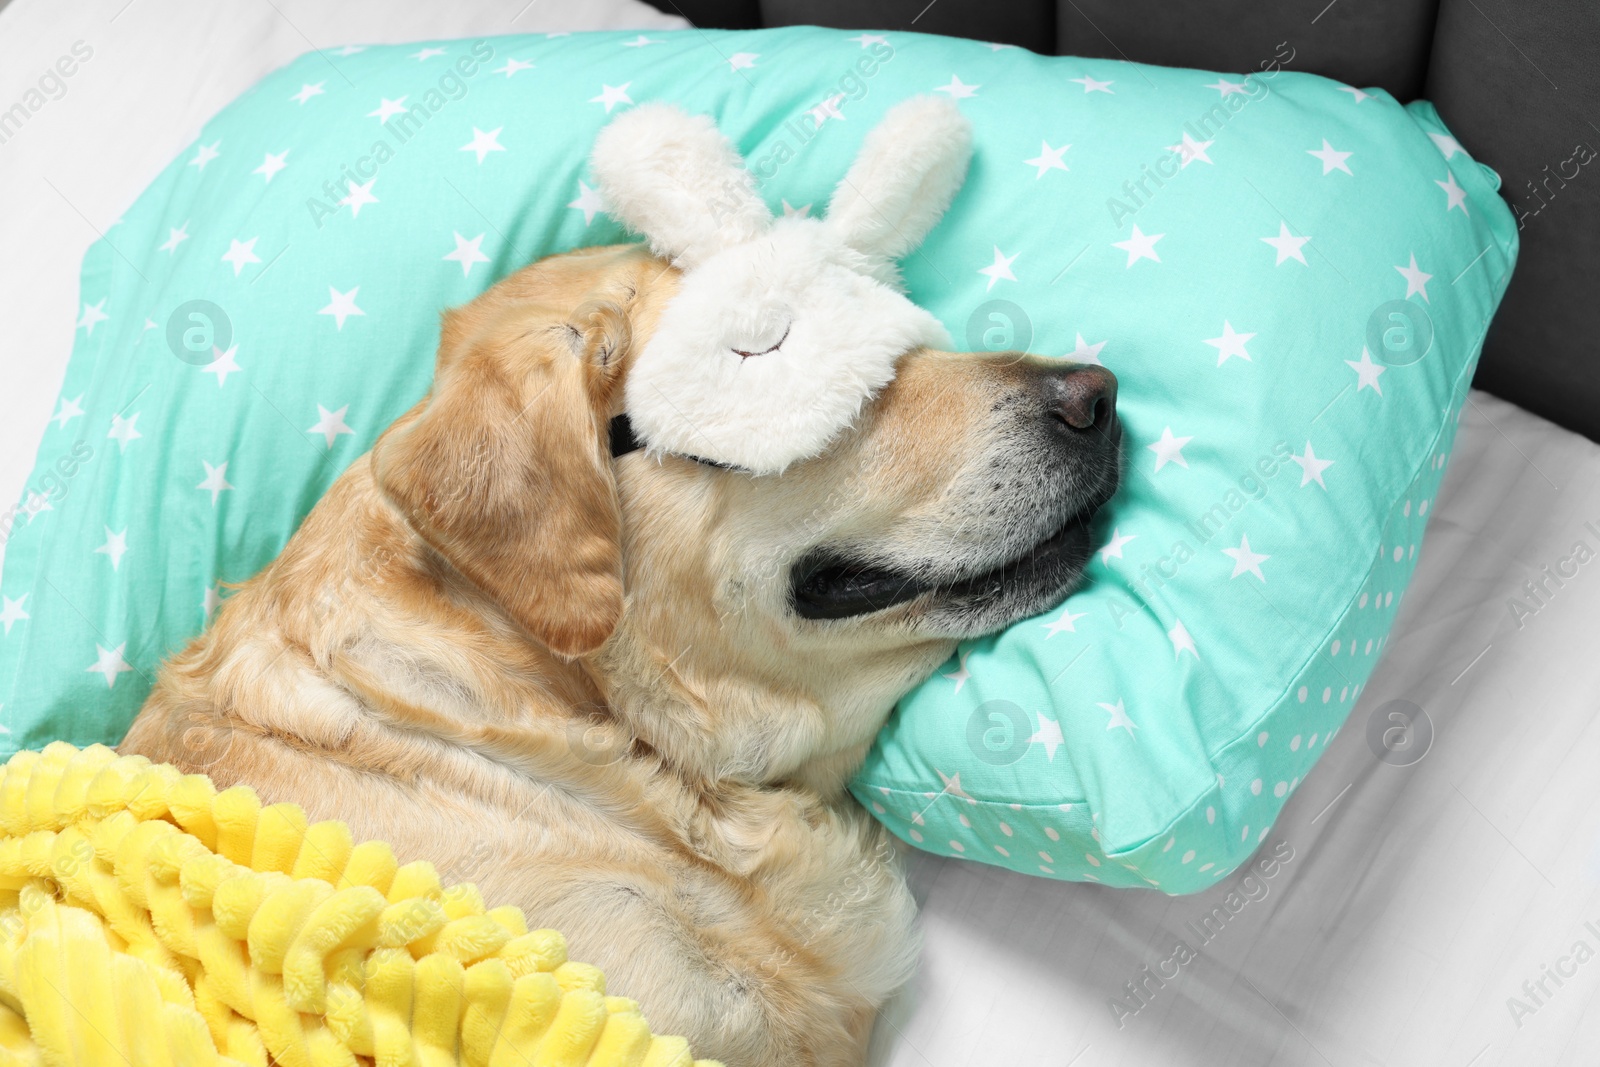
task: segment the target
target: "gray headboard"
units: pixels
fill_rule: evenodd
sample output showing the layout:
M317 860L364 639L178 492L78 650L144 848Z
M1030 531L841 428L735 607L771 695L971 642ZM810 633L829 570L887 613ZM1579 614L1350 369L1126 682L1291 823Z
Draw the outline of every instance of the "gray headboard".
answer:
M1254 71L1285 42L1294 50L1293 69L1320 73L1360 87L1380 86L1402 100L1430 98L1466 150L1502 175L1502 192L1521 222L1522 249L1516 273L1485 345L1476 385L1600 441L1600 0L1182 0L764 0L651 0L659 7L709 29L809 24L848 28L913 30L1016 44L1044 54L1070 54L1231 71Z

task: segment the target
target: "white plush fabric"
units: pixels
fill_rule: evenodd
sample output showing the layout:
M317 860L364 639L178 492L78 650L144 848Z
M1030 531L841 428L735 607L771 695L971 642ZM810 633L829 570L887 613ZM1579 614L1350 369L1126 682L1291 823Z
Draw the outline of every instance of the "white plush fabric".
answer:
M949 99L925 96L910 99L895 108L868 134L858 158L836 188L828 207L827 228L842 242L877 261L874 270L880 273L895 271L895 261L912 252L942 216L962 184L970 155L970 128Z
M735 150L708 120L662 104L639 107L616 119L598 137L592 165L609 210L684 271L679 290L629 373L624 400L634 427L651 452L689 454L770 475L819 452L855 419L863 404L892 378L897 359L911 348L950 344L939 320L897 291L894 260L915 248L942 216L964 178L971 150L970 126L952 102L919 96L894 107L871 133L834 197L826 220L794 216L774 221Z
M610 213L647 238L655 255L674 260L682 269L693 269L724 248L755 240L770 226L772 215L755 190L753 178L739 155L707 115L689 115L671 104L647 103L631 109L608 125L596 142L591 162Z

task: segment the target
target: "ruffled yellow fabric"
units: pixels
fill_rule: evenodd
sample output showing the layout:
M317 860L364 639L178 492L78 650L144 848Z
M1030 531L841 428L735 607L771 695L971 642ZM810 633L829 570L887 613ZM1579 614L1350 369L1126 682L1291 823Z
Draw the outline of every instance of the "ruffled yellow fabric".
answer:
M401 864L383 842L354 843L342 822L309 824L299 806L263 804L247 786L217 792L209 779L95 746L81 750L59 743L13 756L0 771L0 1065L155 1067L356 1067L715 1067L692 1059L686 1040L653 1035L636 1002L606 995L601 971L567 959L565 941L555 930L528 930L519 908L488 908L473 884L443 885L429 862Z

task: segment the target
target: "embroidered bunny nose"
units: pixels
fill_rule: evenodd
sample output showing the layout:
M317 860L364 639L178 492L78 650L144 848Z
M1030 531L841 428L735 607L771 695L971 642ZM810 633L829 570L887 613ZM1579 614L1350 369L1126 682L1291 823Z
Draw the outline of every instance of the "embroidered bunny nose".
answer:
M1109 432L1116 423L1115 408L1117 380L1111 372L1100 366L1074 366L1061 374L1052 375L1047 386L1047 396L1051 414L1071 430L1077 432L1098 431Z
M792 323L785 330L783 335L777 342L767 349L758 352L746 351L735 348L734 351L743 358L751 358L768 354L778 351L787 338L792 327Z

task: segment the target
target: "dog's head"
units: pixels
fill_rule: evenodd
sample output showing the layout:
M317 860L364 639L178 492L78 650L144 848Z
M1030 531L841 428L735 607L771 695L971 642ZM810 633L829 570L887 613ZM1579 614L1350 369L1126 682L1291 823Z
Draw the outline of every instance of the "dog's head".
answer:
M590 250L544 260L446 317L435 388L428 402L392 428L373 451L378 483L416 532L532 636L565 658L600 655L613 673L648 675L763 678L762 684L831 698L830 671L882 710L942 660L955 640L991 632L1057 604L1078 581L1092 550L1089 520L1117 486L1120 431L1115 414L1115 378L1103 368L1016 354L962 355L919 349L902 355L895 377L823 454L763 477L674 455L612 454L608 430L630 361L673 291L675 272L636 248ZM850 665L868 662L873 681L865 686ZM710 681L690 689L711 700Z

